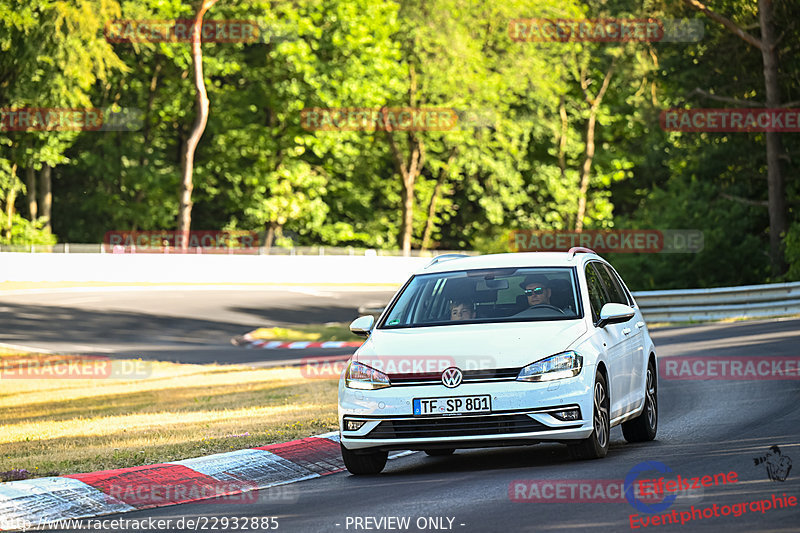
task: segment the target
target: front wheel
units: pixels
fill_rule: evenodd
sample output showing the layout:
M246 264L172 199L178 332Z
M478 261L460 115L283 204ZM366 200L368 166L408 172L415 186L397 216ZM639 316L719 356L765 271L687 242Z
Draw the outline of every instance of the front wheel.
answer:
M652 441L655 437L657 432L658 416L657 383L655 364L651 361L648 365L646 377L645 404L642 413L634 419L622 424L622 431L624 437L628 443Z
M605 457L608 453L610 430L609 407L610 403L606 381L602 374L596 373L593 400L593 432L589 437L569 446L570 454L577 459L595 459Z
M384 451L369 452L363 453L356 453L347 449L340 443L340 447L343 460L347 469L351 474L358 475L372 475L379 474L384 468L388 458L388 452Z

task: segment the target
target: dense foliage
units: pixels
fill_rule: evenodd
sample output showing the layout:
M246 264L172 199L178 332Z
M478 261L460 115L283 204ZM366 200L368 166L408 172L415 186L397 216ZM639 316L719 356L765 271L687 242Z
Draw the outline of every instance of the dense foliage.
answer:
M784 237L788 265L778 277L770 268L765 133L664 132L658 114L665 108L738 107L734 100L765 103L762 53L686 3L556 0L292 0L218 0L205 20L253 20L263 30L257 42L204 42L203 63L211 115L195 156L192 229L241 229L263 231L277 245L347 245L397 249L407 234L411 248L506 251L512 229L639 228L703 230L706 248L697 254L618 254L612 258L634 289L714 286L800 279L800 218L797 214L800 133L781 135L790 229ZM142 124L131 131L0 131L0 243L51 243L51 232L62 242L100 242L107 231L176 229L180 183L180 153L196 114L189 42L108 42L103 31L111 21L191 19L198 3L187 0L0 0L0 109L56 107L135 110ZM509 21L530 18L698 18L704 22L704 36L696 42L520 42L510 38ZM304 108L378 107L435 107L457 109L460 125L447 131L313 131L303 127L300 113ZM784 103L800 101L800 3L774 1L779 83ZM758 36L758 3L744 0L717 0L709 7ZM41 185L52 182L52 211L47 205Z

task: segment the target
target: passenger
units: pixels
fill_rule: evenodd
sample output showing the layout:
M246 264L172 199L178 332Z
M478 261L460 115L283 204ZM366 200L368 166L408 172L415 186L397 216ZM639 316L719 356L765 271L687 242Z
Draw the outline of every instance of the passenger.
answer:
M451 303L451 314L450 316L451 320L470 320L476 318L476 313L474 307L474 303L470 300L463 298L456 298Z

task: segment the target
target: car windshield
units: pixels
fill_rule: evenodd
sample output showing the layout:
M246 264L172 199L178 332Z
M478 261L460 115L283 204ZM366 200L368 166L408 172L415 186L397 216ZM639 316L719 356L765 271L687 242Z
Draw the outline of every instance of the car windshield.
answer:
M576 289L575 274L573 268L497 268L418 275L414 277L401 293L379 328L385 329L447 325L458 323L480 323L564 320L581 318L582 312Z

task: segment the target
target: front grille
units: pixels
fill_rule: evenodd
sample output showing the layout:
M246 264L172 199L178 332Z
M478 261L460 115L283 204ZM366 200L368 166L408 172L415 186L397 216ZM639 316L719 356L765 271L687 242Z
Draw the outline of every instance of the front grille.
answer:
M510 415L480 416L454 416L435 418L427 418L394 420L382 421L364 438L385 439L424 438L495 435L544 431L552 429L564 429L549 427L524 414L512 414Z
M462 371L463 377L462 383L469 383L493 381L511 381L515 380L521 369L519 368L505 368L503 369L467 370ZM392 386L399 386L422 385L441 384L441 372L433 374L390 374L389 377Z

